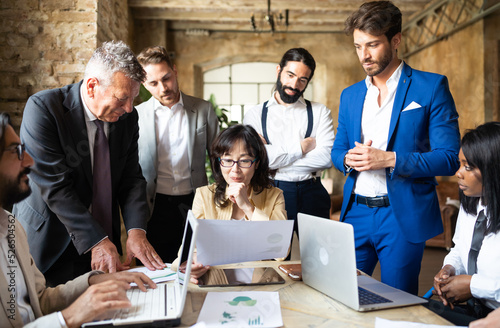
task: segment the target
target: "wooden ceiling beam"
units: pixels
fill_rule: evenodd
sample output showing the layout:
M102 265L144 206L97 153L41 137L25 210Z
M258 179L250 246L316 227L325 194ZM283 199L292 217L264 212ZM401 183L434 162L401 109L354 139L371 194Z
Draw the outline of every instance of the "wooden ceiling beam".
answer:
M266 23L264 18L267 14L267 0L131 0L127 1L134 19L143 20L164 20L169 22L169 26L176 26L180 29L231 30L252 30L250 20L254 14L257 26ZM310 0L306 1L290 0L271 0L271 10L274 15L281 13L285 17L285 10L288 9L289 31L330 31L338 32L343 30L343 24L345 20L365 0ZM430 0L394 0L394 2L402 11L404 20L416 12L421 11ZM276 26L280 25L275 17ZM284 26L284 17L280 24Z

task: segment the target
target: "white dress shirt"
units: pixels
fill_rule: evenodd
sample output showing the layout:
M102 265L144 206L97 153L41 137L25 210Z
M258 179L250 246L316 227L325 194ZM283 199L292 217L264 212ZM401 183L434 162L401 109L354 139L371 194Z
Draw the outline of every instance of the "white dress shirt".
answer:
M97 118L90 110L85 102L83 95L83 84L80 90L80 97L81 97L84 109L84 115L89 143L89 149L91 161L91 167L93 171L94 146L95 136L97 131L97 127L94 122ZM109 129L109 123L103 121L104 130L106 137L108 137Z
M472 275L470 286L471 292L473 296L483 301L485 305L493 309L500 307L500 233L490 233L484 237L480 251L477 258L477 273ZM455 245L451 250L449 254L445 257L443 266L448 264L454 267L457 275L467 274L468 258L476 220L481 210L485 210L486 215L488 209L479 203L477 210L477 215L473 215L467 214L463 208L460 209L453 241Z
M368 75L365 80L367 87L367 92L363 106L361 130L361 144L372 139L372 147L383 150L387 150L388 137L390 124L396 92L399 80L401 76L403 65L403 60L392 75L386 82L388 93L380 107L378 104L379 90L372 82L372 78ZM385 168L380 170L364 171L358 173L353 193L369 197L387 195L386 172Z
M184 109L182 95L180 95L179 101L170 108L162 105L155 99L155 121L157 148L158 166L157 187L156 192L161 194L170 195L185 195L190 194L193 190L191 182L191 171L189 163L188 146L188 136L189 130L187 116Z
M29 302L29 297L27 288L23 273L15 254L16 244L16 235L15 220L13 215L8 215L6 211L0 207L0 266L2 273L6 280L8 288L8 292L11 298L15 299L19 313L25 325L26 324L35 320L35 316L33 311ZM3 300L2 301L7 302L7 300Z
M310 136L316 138L316 148L303 156L300 142L305 138L308 124L308 118L305 100L301 97L297 102L288 106L279 105L274 95L268 102L267 133L271 144L266 146L271 169L278 169L275 179L285 181L304 181L314 177L313 171L317 176L321 176L321 171L332 166L330 155L334 139L334 129L330 110L323 104L312 102L313 120L313 128ZM259 134L263 135L261 120L263 103L251 108L245 115L243 123L253 126Z

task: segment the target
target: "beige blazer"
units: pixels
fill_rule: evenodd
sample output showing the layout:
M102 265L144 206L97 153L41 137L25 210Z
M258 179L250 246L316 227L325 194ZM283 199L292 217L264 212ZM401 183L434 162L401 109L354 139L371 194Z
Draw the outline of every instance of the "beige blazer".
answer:
M25 232L21 224L16 219L15 242L15 248L20 270L22 270L26 283L31 306L33 310L36 320L24 327L60 327L59 321L56 312L65 308L69 305L88 288L88 277L90 273L81 276L63 285L60 285L54 288L46 288L44 275L37 268L34 261L29 252L29 248ZM2 310L0 310L0 327L23 327L23 322L16 305L9 306L10 294L4 275L0 274L0 301ZM2 271L7 268L1 268Z
M261 193L257 194L252 190L250 191L249 199L252 205L256 207L252 217L252 221L286 220L287 216L285 208L285 203L282 190L275 187L268 189L264 189ZM201 219L231 220L231 216L233 211L233 204L231 201L228 206L221 208L216 205L215 200L214 185L197 188L193 203L192 211L196 218Z

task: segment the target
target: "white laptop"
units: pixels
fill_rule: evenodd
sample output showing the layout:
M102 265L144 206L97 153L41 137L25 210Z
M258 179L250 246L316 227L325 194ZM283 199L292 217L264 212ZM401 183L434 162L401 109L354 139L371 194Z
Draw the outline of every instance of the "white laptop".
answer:
M298 223L300 235L300 250L303 281L308 285L358 311L366 311L405 306L428 302L427 300L386 285L368 276L362 275L357 276L353 227L350 224L299 213L298 218Z
M198 221L194 216L190 210L187 216L182 245L182 252L180 264L187 260L186 270L185 273L177 272L177 276L174 282L157 284L158 289L150 289L146 292L142 292L136 287L128 290L127 295L132 304L132 308L113 312L111 319L90 322L83 325L82 327L170 327L179 325L183 311L187 293L191 268L193 252L195 248L195 242L198 229Z

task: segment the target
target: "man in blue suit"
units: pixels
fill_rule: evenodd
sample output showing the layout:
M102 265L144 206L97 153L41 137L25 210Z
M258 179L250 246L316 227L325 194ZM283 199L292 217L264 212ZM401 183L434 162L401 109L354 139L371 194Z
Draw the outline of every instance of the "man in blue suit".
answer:
M363 68L367 75L366 79L345 89L341 96L337 135L332 151L332 160L336 168L349 175L345 183L341 219L353 225L356 239L356 255L358 268L368 274L372 273L378 260L380 261L382 281L397 288L416 294L418 290L418 278L425 241L443 231L436 191L436 176L453 175L459 166L458 157L460 138L458 126L458 116L446 77L413 69L397 57L397 50L401 43L401 11L389 1L375 1L364 4L345 21L346 33L353 35L356 51Z

